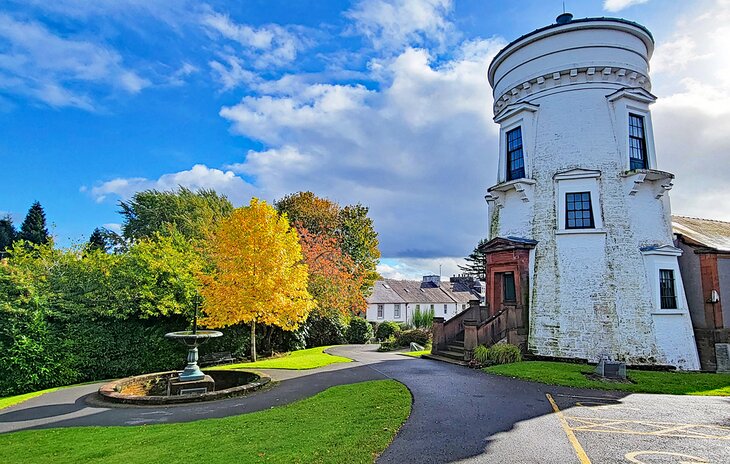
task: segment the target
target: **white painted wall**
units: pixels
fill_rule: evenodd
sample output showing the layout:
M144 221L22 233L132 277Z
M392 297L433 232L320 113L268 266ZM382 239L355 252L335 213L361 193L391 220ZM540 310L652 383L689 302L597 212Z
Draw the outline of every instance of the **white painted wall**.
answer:
M373 322L381 322L385 321L404 322L412 323L412 315L418 305L422 311L429 310L433 304L435 317L443 317L447 320L453 317L464 309L468 308L468 304L459 304L451 302L449 303L409 303L407 304L401 303L401 318L395 318L395 304L391 303L383 304L384 309L382 318L377 317L377 310L378 304L369 304L366 313L366 320Z
M687 308L674 314L658 314L658 290L647 270L643 247L673 245L667 192L672 179L664 175L642 176L624 174L628 167L627 138L628 111L646 114L650 169L658 168L650 124L648 62L652 49L648 35L637 27L618 22L600 21L568 24L525 39L499 55L490 67L489 77L494 89L496 119L504 129L514 127L516 121L529 126L523 133L523 145L531 183L515 186L499 184L489 190L490 238L517 236L539 241L532 255L529 349L540 355L585 358L594 361L605 355L632 363L670 364L686 369L700 368ZM591 191L596 230L565 231L563 211L565 191ZM560 174L593 171L598 175L560 176ZM499 166L504 169L505 149L501 145ZM677 262L676 256L670 256L668 261ZM497 182L505 178L500 171Z

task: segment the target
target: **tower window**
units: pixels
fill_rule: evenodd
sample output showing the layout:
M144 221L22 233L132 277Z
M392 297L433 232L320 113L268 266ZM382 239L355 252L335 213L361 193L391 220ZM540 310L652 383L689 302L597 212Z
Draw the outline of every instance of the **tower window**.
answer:
M677 301L675 289L674 273L673 270L661 269L660 272L660 297L661 303L660 305L661 309L677 309Z
M577 193L566 193L566 229L578 229L595 228L591 202L590 192L579 192Z
M525 175L523 149L521 127L518 127L506 133L507 145L507 154L506 158L507 170L507 180L509 181L526 177Z
M629 113L629 144L630 166L630 170L639 169L647 169L647 159L646 142L644 124L644 117Z

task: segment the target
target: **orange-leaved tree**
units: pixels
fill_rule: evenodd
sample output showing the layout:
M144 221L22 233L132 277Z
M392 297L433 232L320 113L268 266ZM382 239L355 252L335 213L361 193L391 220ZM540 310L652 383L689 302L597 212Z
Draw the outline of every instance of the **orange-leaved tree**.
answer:
M309 290L317 304L316 313L323 316L332 316L334 312L346 316L366 311L367 303L361 291L363 275L357 272L357 266L349 255L342 252L338 239L321 234L313 234L299 225L298 230L304 258L309 270Z
M211 271L201 276L204 318L202 322L208 327L223 327L239 323L251 324L251 358L256 361L255 324L275 325L285 330L295 330L307 317L314 305L307 288L308 278L307 265L302 262L302 253L297 232L290 225L286 216L278 214L276 210L265 202L252 198L249 206L236 209L230 216L222 220L208 241L207 252L213 267Z

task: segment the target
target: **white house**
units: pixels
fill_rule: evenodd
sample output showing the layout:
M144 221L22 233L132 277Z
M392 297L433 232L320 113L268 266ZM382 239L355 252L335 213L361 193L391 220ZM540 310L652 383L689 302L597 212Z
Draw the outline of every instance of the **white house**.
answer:
M487 190L490 242L483 248L487 254L487 299L491 316L515 307L527 350L538 355L587 359L594 362L604 356L634 364L664 364L692 370L700 367L678 263L682 251L673 244L668 192L673 186L674 174L661 170L660 155L655 148L650 106L657 98L650 93L649 63L654 47L653 35L643 26L623 19L601 18L574 19L566 13L554 24L521 36L499 52L488 68L488 80L493 89L494 120L499 126L498 174L495 184Z
M367 300L368 304L366 319L372 322L394 321L395 322L412 323L413 313L417 310L426 311L433 310L435 316L449 319L467 308L471 301L479 301L481 287L478 281L472 278L459 276L452 277L447 281L442 282L440 276L423 276L422 281L386 279L376 281L371 295Z

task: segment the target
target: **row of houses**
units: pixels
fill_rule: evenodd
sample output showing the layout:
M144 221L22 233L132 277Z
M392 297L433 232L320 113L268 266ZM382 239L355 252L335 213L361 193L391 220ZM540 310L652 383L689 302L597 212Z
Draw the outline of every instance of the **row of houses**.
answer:
M366 315L367 321L374 322L392 321L412 324L414 311L433 311L434 315L448 320L467 308L470 302L483 300L483 285L476 279L466 276L455 276L443 281L439 275L429 275L423 276L422 281L386 279L378 280L374 285L372 293L368 299L368 306Z

